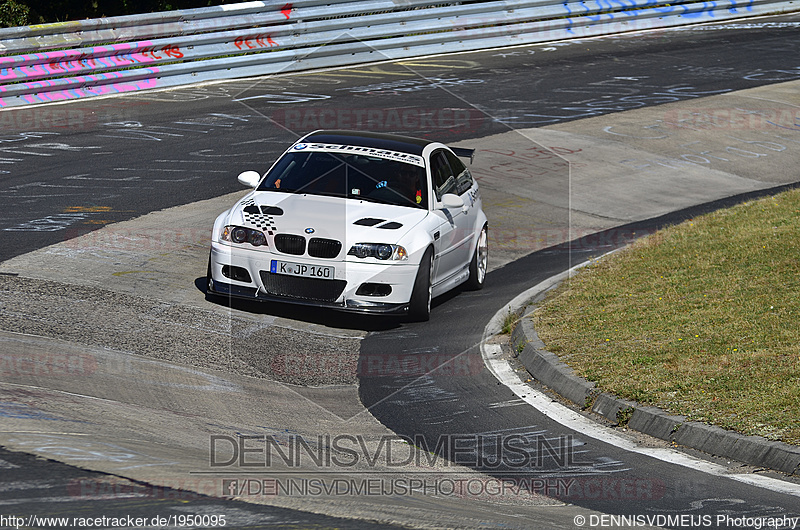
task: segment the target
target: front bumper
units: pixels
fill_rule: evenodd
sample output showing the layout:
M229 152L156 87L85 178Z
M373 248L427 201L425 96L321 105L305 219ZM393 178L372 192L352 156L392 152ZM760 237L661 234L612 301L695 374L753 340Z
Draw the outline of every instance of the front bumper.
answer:
M291 256L263 250L258 251L216 243L212 243L210 258L210 273L209 292L218 295L252 300L281 302L363 313L382 314L402 314L407 312L417 270L415 265L394 263L390 264L315 259L307 256ZM335 266L335 278L328 280L314 280L270 273L270 262L274 259L314 266ZM380 295L366 295L358 291L364 284L389 286L391 293ZM232 270L246 270L248 274L230 274ZM227 273L223 275L223 267Z
M332 303L320 301L315 301L269 295L262 292L255 288L239 286L212 280L209 285L208 292L213 294L235 298L271 302L278 302L327 308L343 311L387 315L408 313L408 303L402 304L397 304L351 300L344 303Z

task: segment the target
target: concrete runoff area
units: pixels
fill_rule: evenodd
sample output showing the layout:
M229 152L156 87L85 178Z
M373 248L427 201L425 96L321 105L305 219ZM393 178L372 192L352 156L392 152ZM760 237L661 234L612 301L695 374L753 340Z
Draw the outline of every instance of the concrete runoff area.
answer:
M227 306L207 302L201 288L205 275L210 229L214 217L245 192L160 211L0 263L0 294L2 334L4 367L0 385L4 403L14 403L20 413L5 419L0 446L155 484L201 489L210 486L199 470L209 471L210 436L221 433L295 433L314 440L319 433L348 433L364 437L366 453L391 433L360 406L355 374L363 330L333 325L324 318L292 319L293 309L259 310L255 304ZM800 82L791 82L587 119L536 129L526 129L458 143L479 149L471 169L481 183L484 205L490 224L490 267L491 271L532 252L613 227L733 195L800 181ZM342 497L262 496L250 500L347 517L362 517L422 526L473 525L491 512L493 521L502 519L491 503L451 497L434 502L422 495L396 498L385 496ZM591 513L542 496L511 500L514 512L554 523L568 513ZM255 339L264 346L256 355L244 344ZM325 354L325 370L310 360ZM408 469L408 473L438 472L436 468ZM466 477L479 475L467 469L458 469Z
M15 414L5 418L0 441L4 447L159 486L214 496L230 494L223 490L225 480L240 480L248 486L239 496L246 500L326 514L436 527L478 526L485 516L485 507L469 507L470 502L455 495L429 506L424 494L397 496L373 495L286 495L262 490L277 485L250 473L257 471L285 485L300 488L311 478L323 479L335 487L358 488L350 481L389 475L409 488L444 476L451 480L481 479L483 475L440 459L432 465L411 463L398 468L369 464L366 458L349 459L343 464L298 466L299 458L274 459L266 472L263 466L265 455L258 452L258 438L267 435L281 442L283 451L291 453L292 441L301 438L312 444L302 456L315 455L320 443L329 443L332 436L347 434L350 448L360 447L366 456L383 460L381 447L394 444L394 458L409 459L409 448L362 408L348 422L279 383L155 360L103 348L3 332L0 336L3 351L15 353L17 370L0 384L3 403L16 402ZM516 511L544 519L563 515L552 512L552 507L564 504L541 495L518 497ZM348 387L326 388L329 397L359 408L358 396ZM233 444L241 435L254 437L240 447ZM588 515L591 511L570 507L570 513ZM87 488L87 500L97 494Z

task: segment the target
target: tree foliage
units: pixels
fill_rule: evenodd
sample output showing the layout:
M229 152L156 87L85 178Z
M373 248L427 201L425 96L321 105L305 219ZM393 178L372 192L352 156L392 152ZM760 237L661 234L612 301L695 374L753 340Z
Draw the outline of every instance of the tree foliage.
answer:
M28 24L30 16L30 10L28 6L18 3L13 0L0 0L0 26L5 27L21 26Z
M86 19L107 17L194 8L207 7L240 1L210 0L51 0L0 0L0 26L8 27Z

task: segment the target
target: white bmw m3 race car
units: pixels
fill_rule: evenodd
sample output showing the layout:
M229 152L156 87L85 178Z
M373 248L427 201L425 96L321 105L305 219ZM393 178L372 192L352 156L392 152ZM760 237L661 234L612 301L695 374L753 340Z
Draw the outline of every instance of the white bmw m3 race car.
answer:
M473 289L482 289L487 269L487 220L483 211L478 186L460 157L471 157L474 150L448 147L438 142L393 135L345 131L315 131L295 142L263 176L255 171L247 171L237 177L242 184L255 188L214 222L208 269L208 294L260 300L282 301L353 311L384 314L407 314L415 320L428 320L433 298L465 282Z

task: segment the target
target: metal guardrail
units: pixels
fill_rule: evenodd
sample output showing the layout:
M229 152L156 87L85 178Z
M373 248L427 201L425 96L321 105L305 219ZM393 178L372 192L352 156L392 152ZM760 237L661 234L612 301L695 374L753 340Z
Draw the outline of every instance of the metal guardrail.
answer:
M456 2L429 0L366 0L298 0L290 3L266 0L198 9L0 29L0 108L154 88L174 87L198 82L349 65L454 52L594 36L733 19L798 10L798 0L695 1L643 0L603 0L559 2L555 0L499 0Z

